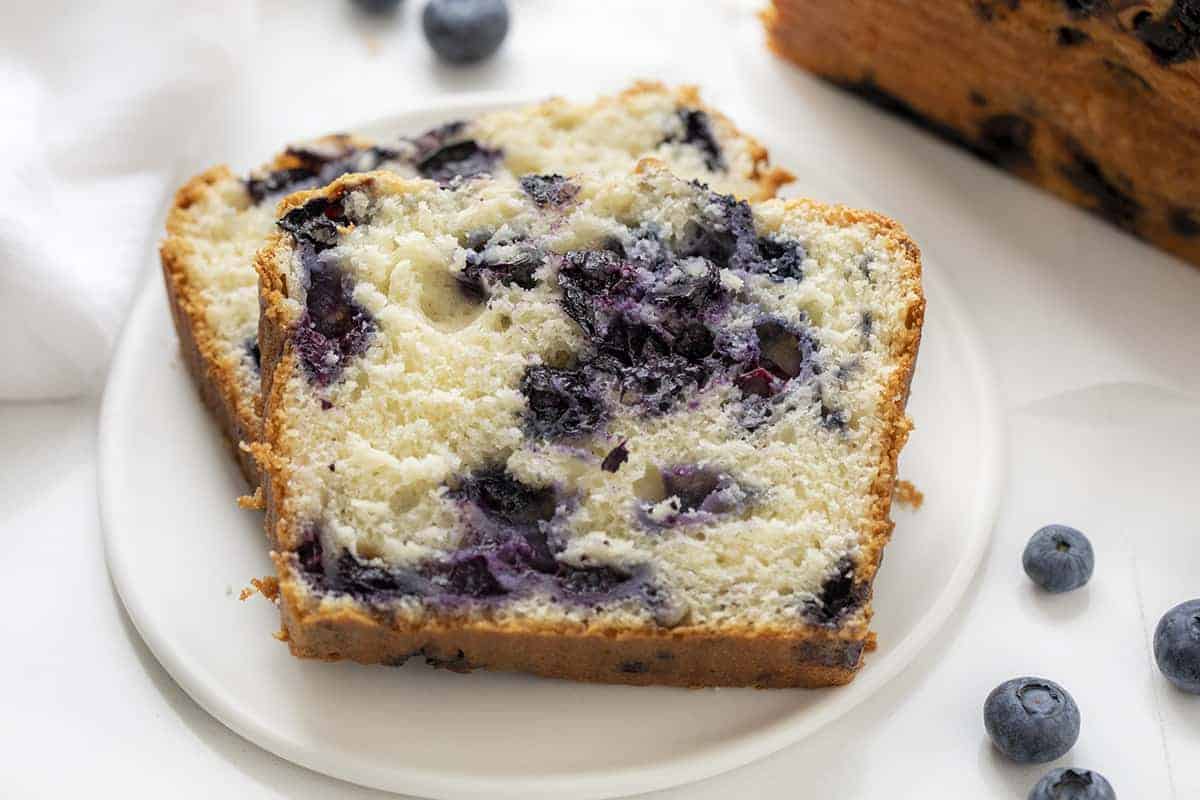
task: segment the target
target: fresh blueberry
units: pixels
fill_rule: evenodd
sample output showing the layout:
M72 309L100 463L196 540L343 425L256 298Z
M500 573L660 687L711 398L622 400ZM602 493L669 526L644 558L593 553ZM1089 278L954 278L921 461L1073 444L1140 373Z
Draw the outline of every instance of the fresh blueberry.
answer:
M1028 800L1116 800L1116 795L1110 783L1100 774L1089 770L1074 768L1057 768L1047 773L1033 788L1028 796Z
M1080 730L1080 713L1075 701L1063 687L1051 681L1035 677L1020 677L1002 683L989 694L983 707L985 728L994 745L1006 756L1019 763L1045 763L1060 757L1070 750L1078 738Z
M380 15L395 13L398 8L403 4L403 0L352 0L353 4L361 10L369 14Z
M1200 599L1195 599L1177 605L1166 613L1156 627L1154 638L1154 655L1159 668L1165 677L1181 690L1193 694L1200 694Z
M1022 561L1025 572L1039 586L1048 592L1059 593L1070 591L1085 585L1092 576L1094 568L1094 554L1090 542L1079 530L1063 525L1050 525L1037 530L1024 549Z
M423 12L423 27L427 40L438 55L447 62L461 64L478 62L492 55L504 40L509 26L509 14L506 0L429 0Z

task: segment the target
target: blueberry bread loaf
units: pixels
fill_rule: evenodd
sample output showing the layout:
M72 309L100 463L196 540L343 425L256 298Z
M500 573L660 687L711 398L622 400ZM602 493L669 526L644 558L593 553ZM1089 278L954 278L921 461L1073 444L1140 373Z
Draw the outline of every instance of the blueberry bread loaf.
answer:
M1100 215L1120 227L1194 263L1200 264L1200 0L824 0L776 0L764 16L771 48L789 60L964 147L974 153Z
M918 250L896 223L877 215L800 200L748 203L672 175L650 159L626 175L529 175L518 183L477 180L447 188L382 172L343 177L322 190L293 195L281 205L280 233L259 254L265 411L260 457L285 633L296 656L396 664L416 655L452 669L493 668L592 681L685 685L821 686L850 681L868 644L871 586L886 540L897 456L910 428L904 410L924 315Z
M207 403L233 444L255 440L259 426L258 292L252 257L273 229L275 204L289 192L320 187L342 174L383 168L448 184L457 178L487 173L508 180L526 173L574 172L587 169L627 171L642 156L651 155L668 163L679 175L700 180L724 191L751 198L770 197L789 176L768 166L766 151L719 113L704 105L693 88L669 89L659 84L641 83L619 95L585 105L553 100L526 108L487 114L468 122L452 122L412 139L376 142L342 134L289 148L244 180L220 166L191 179L179 192L168 217L167 236L160 252L172 313L189 367ZM257 469L247 450L238 449L240 465L251 484L257 483Z

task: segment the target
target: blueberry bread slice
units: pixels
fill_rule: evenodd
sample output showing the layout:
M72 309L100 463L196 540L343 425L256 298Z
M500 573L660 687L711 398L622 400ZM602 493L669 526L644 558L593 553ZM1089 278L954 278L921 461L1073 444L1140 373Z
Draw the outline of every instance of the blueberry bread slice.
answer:
M649 159L628 175L527 176L518 183L481 180L446 188L381 172L343 177L321 191L296 194L281 205L280 231L260 253L265 419L260 455L284 628L296 656L397 664L414 655L450 667L509 669L580 680L679 685L819 686L849 682L869 641L871 585L893 523L888 519L897 456L910 428L904 410L924 315L918 250L897 224L879 215L800 200L747 203L674 176Z
M520 109L486 114L472 121L450 122L415 138L381 142L345 135L331 136L289 148L244 180L221 166L193 178L178 192L167 222L167 237L161 248L162 265L173 316L190 371L229 439L234 443L255 441L260 427L258 297L253 255L274 228L276 202L290 192L322 186L344 173L384 169L446 183L483 174L510 181L525 173L571 173L587 169L628 171L639 158L652 154L681 175L701 180L722 191L750 198L771 197L788 174L769 166L765 149L736 129L727 118L703 104L692 87L672 89L653 83L639 83L623 93L582 106L557 99ZM257 468L245 448L237 451L242 469L251 484L257 483Z

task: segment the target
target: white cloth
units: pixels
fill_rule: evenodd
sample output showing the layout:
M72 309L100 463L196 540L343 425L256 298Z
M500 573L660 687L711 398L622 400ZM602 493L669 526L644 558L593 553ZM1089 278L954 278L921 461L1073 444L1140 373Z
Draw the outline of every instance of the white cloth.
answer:
M230 91L254 26L254 6L242 0L216 0L184 6L152 0L114 5L43 0L37 4L7 3L0 14L0 221L0 400L32 400L75 396L97 389L131 296L163 219L164 200L179 177L177 165L219 160Z

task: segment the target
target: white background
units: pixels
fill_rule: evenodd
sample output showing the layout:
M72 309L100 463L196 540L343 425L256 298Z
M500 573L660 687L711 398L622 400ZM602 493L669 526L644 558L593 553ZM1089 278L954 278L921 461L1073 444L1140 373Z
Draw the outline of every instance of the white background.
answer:
M824 200L868 201L901 220L965 300L989 347L1009 421L1010 474L993 545L961 613L902 677L816 737L743 769L654 797L1021 798L1044 769L1012 767L994 754L982 730L980 705L992 686L1015 674L1040 674L1067 685L1083 709L1083 734L1064 762L1103 770L1124 798L1200 798L1200 701L1171 690L1154 670L1148 640L1163 610L1200 592L1200 271L1147 248L1074 210L834 91L764 54L760 31L746 3L516 0L513 32L498 58L481 67L456 71L435 65L420 35L416 0L402 17L377 27L354 15L345 2L262 2L239 49L242 73L227 99L229 128L222 137L177 159L180 179L219 158L246 169L290 138L340 128L459 92L506 89L525 95L563 93L583 98L642 77L701 84L707 98L766 141L792 141L815 157L794 166L801 186L826 187ZM115 796L353 798L381 796L295 767L230 734L201 710L161 671L126 618L105 570L96 506L95 423L98 397L56 404L0 405L0 578L7 609L0 622L0 797ZM1051 598L1034 592L1020 570L1020 549L1034 529L1050 521L1071 523L1091 535L1099 560L1092 584L1073 595ZM203 109L179 108L181 126Z

